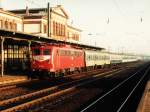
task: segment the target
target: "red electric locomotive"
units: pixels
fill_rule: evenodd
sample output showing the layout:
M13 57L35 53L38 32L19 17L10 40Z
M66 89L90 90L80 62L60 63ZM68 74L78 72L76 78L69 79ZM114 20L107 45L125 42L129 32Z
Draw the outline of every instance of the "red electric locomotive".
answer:
M80 49L73 48L67 45L62 46L48 45L39 45L41 46L36 46L31 48L32 52L32 59L31 63L32 71L39 72L46 72L50 75L53 76L53 75L57 76L61 74L62 75L68 72L74 71L76 70L80 70L85 67L84 56L84 51Z

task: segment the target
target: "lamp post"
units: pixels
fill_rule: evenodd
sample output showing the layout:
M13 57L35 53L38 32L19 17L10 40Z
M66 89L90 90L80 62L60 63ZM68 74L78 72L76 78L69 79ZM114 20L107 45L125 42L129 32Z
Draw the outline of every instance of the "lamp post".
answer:
M50 21L50 16L51 18L50 13L51 15L50 3L48 1L47 12L47 24L48 28L47 35L49 38L51 36L50 25L51 24Z

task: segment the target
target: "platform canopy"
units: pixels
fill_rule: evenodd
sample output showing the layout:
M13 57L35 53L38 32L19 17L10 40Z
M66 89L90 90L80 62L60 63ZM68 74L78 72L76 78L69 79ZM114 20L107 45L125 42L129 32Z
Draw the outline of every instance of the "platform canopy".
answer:
M97 47L88 45L81 44L69 42L58 40L53 39L49 37L39 36L31 34L29 34L21 32L11 31L4 29L0 29L0 36L3 38L10 38L14 39L23 40L34 42L41 43L53 43L60 44L58 43L62 44L66 44L76 46L83 48L90 49L100 50L104 50L104 48Z

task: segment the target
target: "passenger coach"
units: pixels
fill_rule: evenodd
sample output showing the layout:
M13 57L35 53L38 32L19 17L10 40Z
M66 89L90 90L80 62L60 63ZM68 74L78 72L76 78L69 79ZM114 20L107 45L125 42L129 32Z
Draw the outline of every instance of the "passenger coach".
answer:
M106 66L110 64L110 57L108 53L106 52L98 51L90 50L86 50L84 51L85 53L85 61L87 69L92 69L93 67L104 68L102 67Z

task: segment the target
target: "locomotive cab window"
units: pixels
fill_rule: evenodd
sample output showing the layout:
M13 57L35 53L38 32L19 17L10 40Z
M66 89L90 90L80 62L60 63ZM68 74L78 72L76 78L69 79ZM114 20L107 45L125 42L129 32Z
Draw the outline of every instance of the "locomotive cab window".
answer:
M50 49L44 49L43 51L43 55L50 55L51 54Z
M40 55L40 49L34 49L33 51L33 55Z

